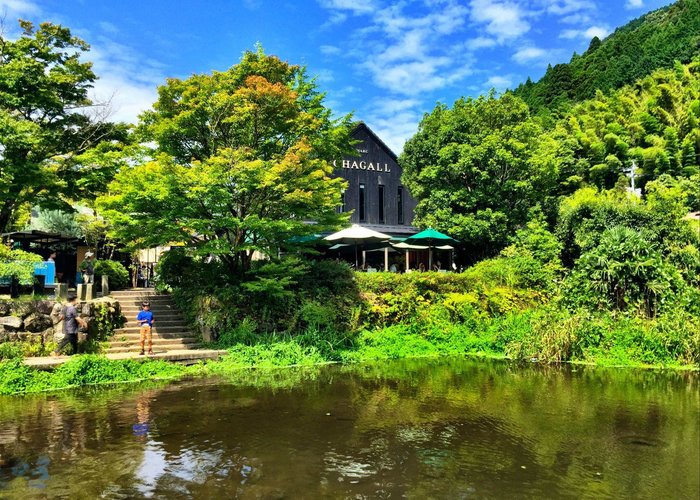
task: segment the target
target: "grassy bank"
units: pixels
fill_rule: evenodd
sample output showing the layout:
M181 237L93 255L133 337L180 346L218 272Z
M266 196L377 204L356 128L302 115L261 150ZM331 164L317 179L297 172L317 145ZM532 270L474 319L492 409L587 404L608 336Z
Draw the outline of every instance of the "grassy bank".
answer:
M628 318L561 316L544 307L539 309L490 317L486 316L450 325L437 323L432 325L395 325L362 332L352 338L342 338L318 331L307 331L301 335L272 335L258 338L254 343L238 342L228 347L229 354L219 361L187 366L161 361L122 360L113 361L97 355L79 355L52 372L39 371L24 365L21 358L8 359L0 362L0 394L34 393L90 385L136 382L151 380L172 380L188 376L228 375L246 368L275 368L291 366L310 366L330 362L350 363L386 359L450 356L475 356L535 360L545 359L611 366L657 367L680 369L698 369L697 360L686 359L688 355L697 352L699 324L680 324L679 320L635 321ZM238 335L248 336L252 333L237 331ZM695 327L695 338L688 331Z

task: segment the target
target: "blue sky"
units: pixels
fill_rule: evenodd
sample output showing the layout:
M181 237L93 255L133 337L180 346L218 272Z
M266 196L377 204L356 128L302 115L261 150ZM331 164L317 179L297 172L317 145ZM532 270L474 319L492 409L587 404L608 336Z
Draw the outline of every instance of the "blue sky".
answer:
M584 52L592 36L604 36L635 17L672 2L656 0L417 0L208 0L0 0L0 13L4 14L6 34L12 36L17 17L38 21L63 23L93 46L89 56L100 79L93 90L98 101L110 100L113 120L134 121L140 111L149 107L155 99L156 87L168 77L184 78L191 74L226 69L238 61L242 52L260 42L267 52L295 64L305 64L327 95L327 104L338 114L354 111L356 118L367 122L398 154L405 140L415 132L422 114L431 110L437 101L450 104L462 96L476 96L493 88L500 91L517 85L529 76L538 80L549 64L568 61L574 51Z

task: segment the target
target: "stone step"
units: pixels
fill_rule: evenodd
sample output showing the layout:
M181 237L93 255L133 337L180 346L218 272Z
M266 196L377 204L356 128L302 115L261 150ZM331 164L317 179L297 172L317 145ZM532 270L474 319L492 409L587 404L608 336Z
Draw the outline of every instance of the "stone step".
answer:
M196 336L190 332L186 331L180 331L182 332L162 333L154 333L152 336L153 339L196 339ZM117 333L112 337L110 341L131 341L140 339L140 333Z
M154 343L153 348L154 353L166 353L175 350L179 351L190 350L196 351L196 347L201 347L197 344L191 344L179 346L175 345L171 346L156 346ZM111 348L106 351L106 354L126 353L135 353L140 352L140 344L136 346L123 347L119 347ZM145 348L147 351L148 347L146 344Z
M122 307L141 307L143 301L147 301L153 306L165 306L175 304L170 298L166 299L162 299L146 298L148 299L136 298L132 299L130 298L126 299L122 298L114 298L119 302Z
M169 347L177 346L182 347L197 344L197 339L191 338L181 338L171 339L153 338L153 346L171 346ZM136 346L140 347L140 339L135 340L117 341L110 342L109 349Z
M167 312L180 313L179 309L174 305L170 304L166 305L155 305L151 304L150 310L154 312L169 313ZM124 306L120 304L122 312L138 314L142 310L141 306Z
M173 333L185 331L188 329L185 327L176 325L174 326L160 326L157 322L155 325L155 331L161 333ZM130 327L126 327L120 328L114 330L115 335L119 334L128 333L139 333L141 328L137 326Z
M185 328L189 325L182 319L163 319L160 317L156 317L156 326L159 327L180 326ZM128 327L140 327L136 320L130 320L123 326Z

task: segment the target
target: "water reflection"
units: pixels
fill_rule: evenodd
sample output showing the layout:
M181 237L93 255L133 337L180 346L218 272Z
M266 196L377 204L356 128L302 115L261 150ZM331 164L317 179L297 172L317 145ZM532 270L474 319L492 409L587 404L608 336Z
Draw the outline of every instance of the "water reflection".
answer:
M520 366L494 362L421 360L317 369L240 372L235 379L182 381L178 384L70 392L61 395L0 399L0 497L21 498L241 497L246 498L321 497L432 497L455 498L492 497L656 497L697 498L700 485L700 400L697 374L642 371Z

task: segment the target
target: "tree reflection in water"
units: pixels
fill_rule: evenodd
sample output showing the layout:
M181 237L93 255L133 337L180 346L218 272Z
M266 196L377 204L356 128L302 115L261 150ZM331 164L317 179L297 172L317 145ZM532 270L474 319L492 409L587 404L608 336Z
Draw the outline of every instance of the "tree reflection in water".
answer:
M564 496L692 497L697 495L700 446L698 377L695 373L533 366L459 359L385 362L377 364L292 370L242 371L232 378L182 381L171 385L133 386L0 400L0 497L166 497L373 496L449 497Z

